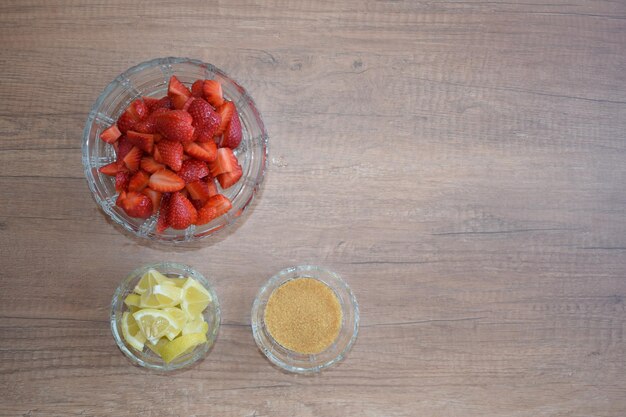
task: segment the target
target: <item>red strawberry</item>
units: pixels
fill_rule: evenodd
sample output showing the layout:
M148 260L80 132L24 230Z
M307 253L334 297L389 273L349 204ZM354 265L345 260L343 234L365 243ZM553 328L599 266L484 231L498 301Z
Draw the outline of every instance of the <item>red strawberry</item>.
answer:
M124 170L119 170L115 176L115 187L117 192L127 191L128 187L130 178L130 173Z
M198 217L196 223L198 225L205 224L218 217L228 212L232 208L232 204L228 198L223 195L220 194L210 197L206 204L198 211Z
M117 162L113 162L99 168L98 171L103 174L110 176L116 176L116 175L119 170L119 163Z
M156 130L168 139L183 142L189 142L193 140L194 133L194 129L191 123L193 120L189 113L181 110L175 110L160 114L156 118Z
M117 126L117 125L114 124L108 128L103 131L100 135L101 140L105 142L110 144L116 142L121 135L121 133Z
M141 160L140 165L141 169L149 173L154 173L162 169L166 168L165 165L156 162L153 157L148 156L144 156Z
M133 145L128 139L126 136L121 136L116 144L117 144L117 151L116 149L117 158L118 162L124 161L123 160L133 147Z
M125 134L129 130L133 130L135 125L140 121L144 119L148 116L148 109L142 99L138 99L133 101L120 117L117 122L117 127L119 128L120 132Z
M173 172L167 169L163 169L151 175L149 181L148 186L152 189L156 191L163 192L168 192L179 191L185 187L185 182L177 175Z
M215 80L205 80L203 84L203 93L205 98L212 106L216 108L222 105L224 101L223 96L221 84Z
M190 197L195 201L206 202L210 196L209 188L206 182L199 180L186 184L186 189L189 193Z
M234 149L238 147L242 139L242 130L240 120L237 112L235 108L230 121L227 127L223 134L223 136L219 146L222 147L228 147Z
M135 146L126 154L123 160L124 164L125 164L129 171L134 172L138 170L143 153L142 150Z
M158 160L157 157L157 152L155 152L155 159L157 162L161 162L167 165L175 171L179 171L182 165L183 149L183 145L179 142L168 140L162 140L155 145L158 152Z
M141 133L133 131L128 131L127 136L129 140L133 145L146 152L151 153L153 148L154 142L154 135L152 134Z
M192 125L197 129L202 128L201 132L196 133L196 140L199 140L203 142L211 140L220 124L221 119L218 113L216 113L212 106L202 99L195 99L190 105L188 109L189 114L191 115L193 120Z
M144 96L142 98L148 110L148 113L152 113L155 109L159 107L159 100L161 100L157 98Z
M137 132L153 134L157 133L157 128L156 123L158 115L168 112L169 110L165 108L157 108L145 119L136 123L134 128Z
M209 190L209 194L211 198L213 196L219 194L217 187L213 178L209 177L207 180L207 186Z
M219 148L217 151L217 157L215 161L209 163L209 167L211 176L215 177L220 174L236 171L238 169L240 170L241 168L236 157L233 153L232 149L228 148Z
M180 170L177 174L187 183L193 182L198 180L209 175L209 169L205 162L195 159L190 159L183 162Z
M195 99L192 95L191 97L189 97L183 106L182 110L184 111L188 111L188 109L191 104Z
M172 76L169 81L168 92L168 96L171 100L175 109L181 109L184 105L187 100L191 95L191 93L187 87L179 81L176 76Z
M195 222L197 218L197 211L191 202L179 192L176 192L172 194L167 212L167 222L171 228L180 230L185 229Z
M142 192L145 195L151 200L153 209L152 214L156 213L160 205L160 204L162 197L162 193L156 191L149 188L144 188Z
M170 199L171 195L168 193L164 193L162 196L159 211L159 215L157 220L156 229L156 233L163 233L169 226L167 223L167 213Z
M126 191L121 191L119 194L117 199L116 200L116 206L120 207L121 208L123 207L122 203L126 197Z
M197 211L201 209L205 203L206 201L197 200L189 198L194 207L195 207Z
M221 185L222 189L226 189L238 182L242 175L242 169L239 165L235 170L230 172L224 173L217 175L217 179Z
M192 85L191 89L191 93L193 97L202 97L203 95L203 85L204 81L202 80L196 80Z
M149 180L149 176L145 171L139 170L131 177L128 186L128 191L134 191L138 192L142 190L147 187Z
M146 218L150 217L153 211L153 207L151 199L147 196L143 194L133 191L129 191L123 199L122 198L121 204L124 211L131 217Z
M217 145L212 140L211 142L199 143L192 142L190 143L184 144L184 151L190 156L203 161L210 162L214 161L217 156Z
M224 133L229 124L233 114L237 111L234 105L231 101L223 102L225 103L216 109L221 118L219 127L215 133L217 135Z

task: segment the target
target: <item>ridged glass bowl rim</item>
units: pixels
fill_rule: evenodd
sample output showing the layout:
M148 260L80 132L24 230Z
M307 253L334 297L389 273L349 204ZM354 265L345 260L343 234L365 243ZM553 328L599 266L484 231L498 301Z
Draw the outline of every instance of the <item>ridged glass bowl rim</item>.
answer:
M195 363L206 356L216 341L221 321L221 309L218 297L212 284L200 273L195 269L188 265L175 262L160 262L144 265L137 268L128 274L120 283L116 289L110 305L110 323L112 334L117 345L124 354L133 364L152 370L166 372L185 368ZM207 334L207 343L195 350L188 360L181 362L154 364L144 361L127 346L123 339L123 337L117 326L119 318L116 313L118 308L124 310L124 303L123 296L130 288L132 282L136 280L149 270L154 269L160 272L168 268L178 270L200 282L209 292L212 298L210 306L215 317L215 322L214 326Z
M320 266L308 265L299 265L286 268L280 271L269 279L259 290L254 300L251 312L251 320L253 335L256 344L263 353L273 364L286 371L294 373L300 373L304 374L315 373L331 366L344 359L354 344L357 338L359 329L360 315L358 303L351 289L345 281L336 273ZM259 316L263 317L265 306L261 305L261 300L265 295L269 296L277 288L281 285L290 280L290 279L285 280L285 276L294 273L301 273L303 277L318 279L318 273L328 274L333 277L342 289L347 293L349 301L349 306L342 305L342 309L347 308L351 309L354 316L354 323L352 327L352 334L350 339L344 349L331 359L319 365L310 367L296 366L290 364L282 360L272 353L265 345L260 336L260 328L263 324L257 322L256 317Z
M236 223L253 201L264 179L267 168L267 163L269 155L269 137L262 117L253 99L246 90L224 71L211 64L196 59L181 57L161 57L142 62L129 68L113 79L104 89L93 104L88 116L83 130L82 147L82 161L85 178L93 198L100 208L104 209L103 199L99 196L92 178L91 167L89 161L89 152L90 136L94 120L96 119L98 111L104 102L114 91L119 84L123 84L133 75L154 67L159 67L176 64L192 64L229 79L241 90L243 96L250 104L254 108L259 127L262 131L263 159L263 164L260 171L255 179L250 195L241 207L238 215L230 218L224 223L218 225L211 230L200 235L189 235L187 230L183 230L178 236L184 239L168 239L157 236L146 236L133 229L130 225L104 210L107 217L133 235L144 239L165 244L182 244L200 240L212 236Z

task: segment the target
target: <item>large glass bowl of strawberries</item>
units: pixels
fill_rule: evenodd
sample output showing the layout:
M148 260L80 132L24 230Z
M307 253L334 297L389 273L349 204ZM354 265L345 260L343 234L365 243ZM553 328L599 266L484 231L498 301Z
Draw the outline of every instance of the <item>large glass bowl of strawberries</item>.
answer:
M213 65L185 58L159 58L138 65L127 70L110 83L97 99L87 119L83 137L83 165L89 187L98 205L112 220L139 237L166 242L187 242L206 237L234 223L251 203L263 180L268 151L268 136L253 100L239 84Z

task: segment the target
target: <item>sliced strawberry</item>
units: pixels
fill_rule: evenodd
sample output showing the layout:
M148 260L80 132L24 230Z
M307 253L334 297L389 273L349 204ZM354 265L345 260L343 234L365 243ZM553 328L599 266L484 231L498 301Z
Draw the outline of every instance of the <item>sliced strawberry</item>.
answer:
M200 160L194 159L190 159L183 162L181 168L177 174L187 183L193 182L205 177L209 174L209 169L206 163Z
M142 99L148 110L149 114L159 107L159 103L160 99L157 98L144 96Z
M119 170L115 176L115 188L117 192L127 191L128 189L130 179L130 175L128 171L124 170Z
M192 124L197 130L201 128L201 132L196 133L196 139L204 142L212 139L220 124L221 119L220 115L216 112L210 104L201 99L195 99L190 105L188 109L189 114L191 115L193 120Z
M238 113L235 108L233 112L230 122L227 127L223 134L222 140L219 145L221 147L228 147L234 149L238 147L242 139L242 130L240 120Z
M215 177L220 174L236 171L236 170L241 168L236 157L233 152L231 148L219 148L217 151L217 157L215 161L209 163L209 167L211 176Z
M121 133L125 134L129 130L133 130L136 124L140 121L144 119L148 116L148 109L146 105L142 99L137 99L132 102L120 117L117 122L117 126Z
M173 104L174 108L181 110L187 100L191 95L191 91L183 84L180 82L176 76L172 76L169 81L168 92L168 96L171 100Z
M197 211L201 209L205 203L206 201L197 200L195 199L189 198L191 202L196 209Z
M193 97L202 97L203 95L203 85L204 81L199 79L195 81L192 85L191 89L191 93Z
M151 175L149 181L148 186L152 189L156 191L163 192L168 192L179 191L185 187L185 182L177 175L173 172L167 169L163 169Z
M196 222L197 225L205 224L216 218L221 216L226 213L232 208L232 204L230 200L222 194L219 194L214 196L210 197L206 204L198 211L198 218Z
M147 187L149 180L150 176L145 172L139 169L131 178L128 187L128 191L134 191L138 192L142 190Z
M161 199L163 194L157 191L153 190L149 188L144 188L142 192L142 193L150 198L153 207L152 214L156 213L156 212L160 206Z
M141 157L142 159L143 154L142 150L135 146L127 153L128 154L124 157L123 161L126 166L130 172L134 172L138 170L140 165Z
M149 173L154 173L162 169L166 168L165 165L156 162L153 157L149 156L144 156L141 160L140 165L141 169Z
M128 191L126 195L121 202L122 208L129 216L133 217L144 218L149 218L153 211L153 207L151 199L147 196L141 193L133 191Z
M208 177L210 178L207 178L207 185L209 192L210 197L215 196L213 195L218 195L219 193L217 186L215 183L214 179L212 177Z
M116 153L118 162L124 161L123 160L133 147L133 145L128 139L126 136L121 136L118 140L117 144L116 142L117 148Z
M178 192L172 194L167 212L167 222L171 228L180 230L185 229L195 222L197 218L197 211L191 202L182 194Z
M183 111L188 111L188 109L191 104L191 103L196 99L192 96L188 98L182 108Z
M197 143L193 142L184 144L184 151L190 156L203 161L210 162L215 161L217 154L217 146L212 140L211 142L201 143Z
M230 172L224 173L217 175L217 179L219 182L222 189L226 189L238 182L242 175L242 169L239 165L235 170Z
M114 124L108 128L103 131L100 135L101 140L102 140L107 143L111 144L117 141L118 139L122 134L117 126L117 125Z
M215 80L205 80L203 84L203 93L206 100L215 108L221 106L224 102L221 84Z
M183 149L183 145L179 142L168 140L162 140L155 146L158 153L158 160L157 159L157 152L155 152L155 160L160 161L168 166L175 171L179 171L182 165Z
M134 129L137 122L131 115L124 112L118 119L116 123L117 126L121 133L125 134L128 130Z
M224 133L230 122L232 116L236 111L235 105L230 101L225 101L224 104L217 108L217 112L220 116L220 124L218 128L215 133L215 135L219 135Z
M169 111L167 108L157 108L145 119L140 121L135 124L134 128L137 132L144 133L154 134L158 133L157 130L157 118L159 114L165 113Z
M187 112L180 110L173 110L158 115L156 118L156 130L168 139L183 142L189 142L193 140L194 132L194 128L192 125L193 118Z
M191 198L196 201L198 200L202 202L206 202L211 195L210 194L209 188L206 182L199 180L186 184L186 190L188 191Z
M167 213L169 205L171 194L167 193L162 194L161 202L159 208L159 213L156 226L156 233L163 233L169 226L167 223Z
M189 195L189 193L186 188L184 188L178 192L183 196L188 199L190 198Z
M119 194L117 199L116 200L116 206L120 207L121 209L123 206L123 202L126 197L127 194L126 191L121 191Z
M128 131L127 136L129 140L133 145L146 152L151 153L153 148L154 142L154 134L141 133L133 131Z
M113 162L99 168L98 171L103 174L110 176L116 176L116 175L119 170L119 163L117 162Z

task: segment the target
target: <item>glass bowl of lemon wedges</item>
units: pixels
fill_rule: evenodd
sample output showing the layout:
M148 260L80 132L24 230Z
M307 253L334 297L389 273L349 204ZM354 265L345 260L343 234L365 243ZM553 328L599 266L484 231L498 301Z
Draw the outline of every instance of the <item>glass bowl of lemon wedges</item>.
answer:
M141 267L133 271L121 282L112 299L110 319L112 332L117 345L133 364L157 371L169 371L187 367L205 357L215 342L220 324L220 308L217 296L212 286L203 275L187 265L169 262L162 262Z

